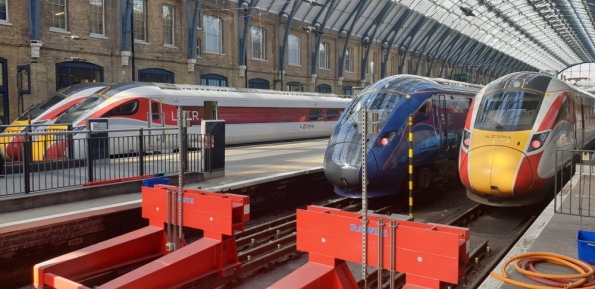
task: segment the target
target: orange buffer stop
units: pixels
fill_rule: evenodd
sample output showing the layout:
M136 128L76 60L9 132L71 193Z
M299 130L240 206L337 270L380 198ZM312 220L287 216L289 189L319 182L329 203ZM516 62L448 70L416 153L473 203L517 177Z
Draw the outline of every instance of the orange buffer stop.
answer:
M79 283L92 277L100 275L125 266L136 264L145 264L96 288L169 288L183 285L213 274L225 276L241 268L237 254L234 231L244 231L244 223L249 220L249 198L245 196L207 192L194 189L185 189L181 197L176 186L157 185L153 188L142 187L142 217L149 219L149 226L50 260L35 265L33 272L33 285L40 288L89 288ZM203 230L204 237L187 245L183 237L179 238L179 227L193 228Z
M458 284L459 277L465 277L465 267L469 260L467 245L469 238L468 229L443 225L405 221L390 216L380 215L368 215L367 232L367 265L375 267L381 264L383 269L396 271L406 274L406 285L402 288L442 288L447 283ZM305 210L297 210L297 250L309 252L309 262L268 288L273 289L302 288L325 288L329 289L342 288L359 288L345 261L362 264L363 255L362 238L363 227L361 214L338 209L310 206Z

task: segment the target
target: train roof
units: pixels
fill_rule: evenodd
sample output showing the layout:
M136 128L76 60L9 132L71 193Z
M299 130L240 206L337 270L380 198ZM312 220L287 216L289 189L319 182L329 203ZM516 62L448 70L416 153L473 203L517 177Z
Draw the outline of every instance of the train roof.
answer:
M316 100L332 102L334 101L345 102L346 97L342 97L335 94L331 94L307 92L293 92L259 89L237 88L185 84L152 83L148 82L127 82L112 85L100 90L97 94L104 97L126 97L130 96L159 97L175 96L177 98L191 97L228 98L237 98L272 100L286 100L290 99L299 100Z
M550 75L539 72L527 71L520 72L514 72L501 77L493 81L486 86L486 93L489 93L493 91L507 88L515 84L507 82L512 79L524 79L529 81L531 83L524 83L523 88L538 91L545 93L548 89L550 82L554 81L566 86L572 90L580 93L590 98L595 99L595 95L594 94L574 85Z
M458 81L436 78L432 78L414 75L402 74L387 77L363 89L360 93L367 93L382 90L391 90L400 92L406 94L423 93L421 92L440 90L455 92L468 93L474 94L482 88L482 86Z
M83 83L72 85L62 89L58 90L56 93L63 96L68 96L73 95L87 89L94 88L103 87L101 86L106 86L107 84L100 82L92 82L88 83Z

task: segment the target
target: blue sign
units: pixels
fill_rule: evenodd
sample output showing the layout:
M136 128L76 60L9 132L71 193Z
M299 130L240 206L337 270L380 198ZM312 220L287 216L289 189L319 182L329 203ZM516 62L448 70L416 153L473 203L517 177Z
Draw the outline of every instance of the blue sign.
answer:
M350 228L349 229L350 231L355 232L362 233L364 230L364 226L362 225L350 224ZM367 229L368 234L369 234L377 236L379 235L379 229L377 228L372 227L368 226ZM382 237L386 237L387 235L387 231L385 230L383 230L382 235Z

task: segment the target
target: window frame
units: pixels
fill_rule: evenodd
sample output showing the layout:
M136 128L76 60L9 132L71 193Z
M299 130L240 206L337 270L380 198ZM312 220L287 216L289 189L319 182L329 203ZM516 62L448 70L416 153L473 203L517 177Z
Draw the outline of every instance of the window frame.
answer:
M292 34L291 33L288 37L288 63L289 65L300 66L301 64L301 39L299 36ZM296 55L297 59L297 61L292 61L296 59L292 59L292 55ZM297 41L297 45L295 45L296 43L295 42ZM293 39L294 41L291 40Z
M329 43L325 42L320 43L319 52L319 68L322 69L330 69L329 63L330 51L330 47Z
M63 0L65 4L56 3L54 2L59 2L62 0L51 0L48 2L50 6L50 10L51 16L50 14L51 19L50 24L50 30L61 32L67 32L68 30L68 0ZM53 26L55 25L55 20L58 19L63 18L61 17L56 18L56 14L54 10L57 6L64 7L63 15L64 21L64 27ZM60 13L62 12L57 12Z
M5 19L0 19L0 23L5 24L10 24L9 9L9 0L2 0L0 1L4 1L5 13Z
M101 33L96 33L92 32L93 30L94 25L93 21L94 19L93 15L98 13L92 10L94 9L89 9L89 13L91 14L90 21L90 28L89 35L92 37L105 37L105 1L103 0L99 0L101 3L101 21L100 25L101 29ZM93 8L93 6L98 6L90 3L94 0L89 0L90 8Z
M316 92L321 93L332 93L332 87L330 85L326 84L323 83L316 86Z
M251 58L257 60L266 60L266 31L261 27L255 26L251 26L251 49L252 53L251 54ZM259 37L255 37L256 33L260 33ZM260 40L259 42L256 40Z
M164 33L163 37L164 45L167 46L175 47L175 7L172 5L163 4L163 33ZM165 11L166 7L169 9L168 12L170 16L172 22L168 24L166 20ZM168 31L168 29L172 39L166 39L166 35ZM171 43L166 42L169 40L171 40Z
M345 72L348 72L353 73L353 55L354 51L353 48L349 47L346 52L346 54L344 60L344 68Z
M147 1L145 0L132 0L133 2L133 9L132 13L134 13L134 6L138 3L142 3L143 5L143 19L139 21L138 17L133 17L134 19L133 27L134 33L134 41L137 42L144 43L148 43L147 19ZM134 25L139 22L142 22L142 30L143 38L138 38L139 34L139 32L137 32L137 25Z
M223 55L222 34L222 20L216 16L210 15L203 15L203 26L205 42L203 46L204 46L204 52L214 54L218 54ZM207 25L208 20L212 21L217 19L218 25L216 33L212 33L212 28ZM209 48L212 44L209 41L210 37L217 37L216 50L209 50Z
M211 86L228 87L229 85L229 79L225 76L218 74L204 74L202 75L201 76L201 85ZM217 85L213 85L213 82L217 82ZM221 84L225 84L226 85L221 85Z

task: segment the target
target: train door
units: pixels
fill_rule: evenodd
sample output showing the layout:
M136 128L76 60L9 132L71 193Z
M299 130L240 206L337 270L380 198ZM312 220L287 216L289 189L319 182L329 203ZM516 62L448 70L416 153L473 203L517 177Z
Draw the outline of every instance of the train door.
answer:
M446 95L438 95L438 97L433 98L434 116L434 124L437 136L439 154L442 155L446 153L448 149L448 142L447 144L448 135L447 118L448 118L446 106Z
M580 115L578 116L580 119L580 124L577 124L578 128L576 129L580 129L579 136L577 136L577 140L578 139L580 138L579 143L577 147L577 149L583 149L585 144L584 142L585 140L585 118L584 114L585 112L583 102L583 97L579 97L578 100L577 105L581 106L577 110Z
M147 121L149 130L145 139L145 147L151 152L161 152L164 148L164 144L166 136L164 130L152 130L155 128L161 128L165 126L165 123L163 111L163 99L154 98L156 99L149 99L149 109L147 113Z
M217 101L205 101L204 104L204 119L207 120L217 120L218 118L218 105Z

